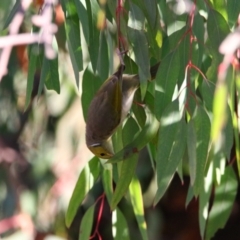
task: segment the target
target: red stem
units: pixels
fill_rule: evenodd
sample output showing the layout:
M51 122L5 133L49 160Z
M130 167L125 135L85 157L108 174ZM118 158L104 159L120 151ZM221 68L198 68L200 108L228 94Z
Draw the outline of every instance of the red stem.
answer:
M101 200L100 206L98 214L97 219L96 227L94 232L90 238L91 239L92 239L97 235L99 240L102 240L101 236L99 232L99 226L103 211L104 203L104 199L105 195L104 193L97 199L96 203Z

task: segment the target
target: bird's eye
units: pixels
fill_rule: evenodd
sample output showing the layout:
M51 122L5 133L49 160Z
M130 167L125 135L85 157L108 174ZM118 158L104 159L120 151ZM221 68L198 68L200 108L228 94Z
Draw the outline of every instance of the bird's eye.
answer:
M103 153L99 154L102 156L105 156L105 154Z

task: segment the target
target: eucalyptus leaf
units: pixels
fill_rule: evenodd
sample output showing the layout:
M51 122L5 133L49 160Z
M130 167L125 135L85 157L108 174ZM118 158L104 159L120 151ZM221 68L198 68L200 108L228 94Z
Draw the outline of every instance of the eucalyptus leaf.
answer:
M158 141L157 153L156 157L157 177L158 189L155 197L154 204L156 205L161 198L165 192L176 170L178 165L182 158L186 147L186 124L183 119L181 121L181 116L179 112L179 106L178 101L174 101L167 107L162 116L160 120L160 127Z
M209 117L205 110L200 106L198 106L194 114L193 118L194 128L196 132L196 168L195 173L196 171L196 177L194 183L194 190L195 196L198 195L203 185L204 176L208 155L210 136L210 132L211 128L210 121Z
M210 211L209 218L207 223L205 239L211 239L219 228L223 228L232 211L233 205L237 192L238 181L234 172L233 168L229 165L226 169L220 185L216 186L215 191L215 195L212 207Z
M76 214L78 209L82 202L86 194L89 189L86 187L88 186L86 177L86 171L87 170L83 169L78 179L76 184L72 195L70 200L65 219L67 227L70 227Z
M131 202L133 207L134 212L137 220L138 226L140 230L141 234L143 240L147 240L148 239L147 232L147 226L146 221L144 215L143 197L139 180L135 177L134 177L131 182L129 189Z
M37 67L38 56L37 45L33 45L29 47L29 62L28 71L27 84L26 95L25 106L25 110L26 110L30 103L32 94L33 87L35 74Z
M157 118L160 119L161 116L163 112L166 107L171 102L176 84L177 82L179 70L179 56L178 51L173 51L162 60L160 69L157 73L156 79L155 90L155 113Z
M82 220L81 223L79 233L79 240L89 240L90 238L92 228L93 224L93 218L94 216L95 204L88 209L84 215Z

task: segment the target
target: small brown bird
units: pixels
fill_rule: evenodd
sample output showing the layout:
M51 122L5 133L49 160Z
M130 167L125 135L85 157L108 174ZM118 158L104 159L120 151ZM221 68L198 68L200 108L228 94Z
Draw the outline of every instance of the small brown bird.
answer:
M123 121L127 115L132 105L134 94L140 85L139 76L138 74L132 75L127 74L123 74L124 68L125 68L124 64L121 64L116 72L106 80L97 92L92 101L89 107L87 120L86 127L86 142L87 146L96 156L100 158L107 159L111 158L114 154L113 148L112 146L111 137L118 127ZM159 63L150 68L151 78L153 80L156 76L160 63Z

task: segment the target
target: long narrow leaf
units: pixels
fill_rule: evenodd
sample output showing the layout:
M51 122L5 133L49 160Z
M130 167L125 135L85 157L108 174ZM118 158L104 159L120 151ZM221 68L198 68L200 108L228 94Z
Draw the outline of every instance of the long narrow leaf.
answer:
M136 155L133 155L124 161L122 163L121 169L120 171L118 180L116 188L113 195L112 200L110 205L112 210L116 208L117 205L122 198L126 193L130 183L134 175L137 163L138 157L138 155L134 154Z
M139 180L135 177L134 177L131 182L129 189L131 202L133 207L134 212L137 220L138 226L140 230L141 234L143 240L147 240L148 239L147 234L147 227L144 215L144 210L142 193L140 184Z
M95 209L95 205L94 205L90 207L85 214L81 222L79 234L79 240L89 240L90 238L93 222L94 211Z
M159 70L156 77L155 94L155 113L157 118L160 119L161 116L163 112L166 107L171 102L174 91L175 86L177 82L178 75L179 69L179 58L178 51L173 51L162 60L160 69Z
M86 3L88 17L89 29L89 36L88 49L92 66L93 71L96 72L97 66L98 57L99 49L99 36L100 32L98 28L97 27L97 17L100 10L100 8L98 2L94 0L87 0Z
M186 125L185 120L180 120L182 121L177 122L173 125L170 126L176 131L173 134L173 142L171 137L169 137L169 131L170 125L165 128L160 128L159 135L159 141L157 157L156 161L157 161L158 186L158 189L155 200L155 205L159 201L165 192L170 183L179 164L182 159L186 146L186 138L187 140L186 132L187 128ZM163 141L168 142L171 147L169 152L165 150L162 146L166 144L161 144Z
M238 183L236 176L232 167L228 166L225 171L225 174L224 174L220 185L216 186L215 191L215 196L214 200L213 205L210 212L208 221L206 229L206 234L205 239L211 239L214 235L217 230L217 229L222 228L225 226L226 222L229 217L232 210L233 204L236 196Z
M209 208L209 201L212 193L213 169L213 162L212 162L209 167L208 172L205 178L204 179L204 184L199 195L199 217L199 222L200 232L202 239L204 239L204 235L207 222L208 218Z
M81 101L82 101L83 113L84 118L86 122L87 117L87 113L89 105L95 94L101 85L102 81L99 77L99 76L94 75L89 66L85 69L83 76L82 83L82 89L83 89Z
M67 41L69 50L70 57L71 59L75 77L76 83L78 87L79 84L79 73L83 68L83 60L81 44L79 19L77 13L76 4L75 6L74 0L71 0L67 1L61 0L61 4L63 8L66 20L65 23L65 28L67 37Z
M38 56L38 51L36 51L37 47L37 45L33 45L29 47L29 62L28 71L27 84L26 95L25 108L26 110L30 102L33 88L35 72L36 72Z
M210 120L205 110L200 106L198 106L194 114L193 118L194 126L196 133L196 178L194 184L194 193L195 195L199 194L200 191L203 185L204 175L206 165L207 161L209 144L210 136L211 125L210 124Z
M67 227L69 227L71 224L76 214L78 209L86 194L88 189L87 188L88 184L87 183L86 175L86 171L87 170L83 169L79 177L72 195L70 200L65 219Z
M110 163L116 163L120 161L125 160L131 156L135 155L155 137L159 127L159 123L152 113L148 110L146 110L147 116L146 124L142 130L136 137L133 141L126 146L120 151L115 154L113 158L108 161Z
M54 90L58 93L60 93L60 85L58 69L58 57L57 57L54 59L47 59L44 55L42 66L41 76L41 80L39 81L43 81L48 89L50 90Z
M112 214L113 230L113 234L114 240L130 240L129 236L129 232L127 224L127 222L124 216L120 210L121 209L116 208L116 210L114 210Z
M102 174L103 187L106 194L107 199L109 204L110 204L112 200L113 193L112 178L113 180L112 173L112 168L104 168Z
M186 125L184 121L181 121L181 116L179 112L179 108L178 101L175 101L169 105L164 112L160 120L160 128L158 140L158 144L156 161L157 167L157 176L158 190L155 197L154 204L158 202L165 192L176 170L179 163L182 158L186 145Z
M196 130L194 127L194 125L193 120L190 120L187 127L187 145L189 164L189 172L191 185L193 185L196 179L197 165L197 158L196 153L197 143Z
M150 79L150 73L149 68L150 70L150 64L148 60L149 58L149 54L146 37L143 31L133 29L129 28L129 37L132 42L133 46L133 49L138 67L139 76L141 85L140 86L142 99L144 98L147 90L147 80Z

